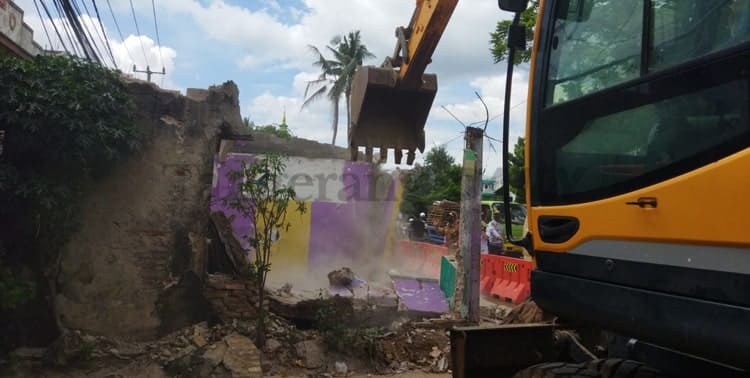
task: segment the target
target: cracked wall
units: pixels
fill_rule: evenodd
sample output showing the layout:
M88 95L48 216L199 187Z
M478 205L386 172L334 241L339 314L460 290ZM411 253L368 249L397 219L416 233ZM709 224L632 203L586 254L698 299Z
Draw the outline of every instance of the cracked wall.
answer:
M213 168L213 159L221 134L237 132L242 126L236 85L230 82L204 90L188 88L186 96L159 89L150 83L128 80L126 85L137 105L136 123L145 136L142 149L116 168L107 178L98 183L84 205L81 228L64 248L56 306L66 326L100 335L147 339L206 318L208 306L199 294L204 270L209 216L208 210Z

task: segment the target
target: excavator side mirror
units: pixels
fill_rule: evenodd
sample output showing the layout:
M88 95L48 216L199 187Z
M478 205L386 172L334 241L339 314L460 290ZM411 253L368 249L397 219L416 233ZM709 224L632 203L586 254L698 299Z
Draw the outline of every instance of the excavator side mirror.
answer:
M500 9L506 11L516 13L522 12L526 10L528 5L528 0L498 0L498 4Z

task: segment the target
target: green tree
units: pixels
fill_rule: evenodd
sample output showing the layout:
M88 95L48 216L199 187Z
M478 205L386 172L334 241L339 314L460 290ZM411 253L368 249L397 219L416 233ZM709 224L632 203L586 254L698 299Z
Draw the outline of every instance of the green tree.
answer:
M447 150L443 145L430 150L426 155L424 166L415 167L412 171L407 174L404 185L404 198L401 205L401 212L412 215L427 211L434 201L443 200L460 201L461 167L455 163L455 159L448 154Z
M495 31L490 33L490 50L492 54L494 62L498 63L505 60L508 56L507 35L508 29L512 22L511 20L498 21ZM527 31L526 35L527 47L533 42L535 26L538 12L539 4L539 0L530 0L528 9L521 14L521 24L525 26ZM523 62L529 62L531 58L531 53L532 49L528 48L524 51L518 51L515 57L514 64L519 64Z
M352 81L356 68L362 65L364 59L375 57L362 42L359 31L353 31L342 37L334 37L325 48L334 55L332 59L326 58L316 46L310 46L317 59L313 64L321 69L321 74L317 79L308 82L304 96L306 98L302 105L303 108L326 95L332 104L332 127L333 133L332 144L335 144L338 130L339 106L342 96L344 97L347 111L347 125L351 123L350 102Z
M8 264L30 266L47 282L46 295L53 302L56 296L61 249L77 229L82 200L95 180L111 172L114 165L138 147L140 136L132 121L133 103L117 72L81 59L59 56L38 56L31 60L23 60L0 54L0 129L4 130L3 148L0 157L0 245L0 257ZM0 290L11 290L11 298L27 291L19 290L17 285L5 286L0 282ZM55 306L51 304L51 309L60 332L65 332L60 317L54 314ZM10 271L2 268L0 280L6 280ZM0 298L8 298L6 293L0 293ZM0 308L8 307L5 302Z
M515 194L515 201L519 203L526 203L525 192L525 140L523 137L519 137L513 149L513 152L508 161L510 191Z
M263 303L265 299L265 284L271 265L271 255L273 243L278 240L282 232L288 232L292 224L287 219L287 214L289 210L303 214L306 210L305 202L295 200L296 194L293 188L284 184L283 176L286 168L286 158L279 154L270 153L256 159L250 165L243 162L241 170L230 172L229 177L236 185L235 193L224 199L227 204L238 211L242 216L256 220L248 237L248 241L253 250L254 258L249 270L251 280L257 284L256 288L258 293L257 308L258 319L256 343L261 346L265 344L265 316Z
M251 130L255 128L256 126L254 122L248 117L243 117L242 122L243 120L243 126Z

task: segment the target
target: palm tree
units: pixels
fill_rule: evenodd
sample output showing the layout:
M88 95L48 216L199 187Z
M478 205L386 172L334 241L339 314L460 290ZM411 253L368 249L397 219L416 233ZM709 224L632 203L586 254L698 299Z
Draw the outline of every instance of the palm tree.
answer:
M302 105L302 109L327 94L328 99L332 102L332 125L333 133L332 144L335 144L338 129L339 107L341 96L345 98L347 113L347 126L351 122L350 105L351 86L354 73L357 67L362 65L364 59L375 57L362 42L359 31L353 31L342 37L334 37L326 47L333 55L333 59L327 59L317 47L311 45L310 48L318 58L313 64L321 69L321 74L317 79L308 82L304 95L306 99ZM317 88L308 96L308 94L312 88Z

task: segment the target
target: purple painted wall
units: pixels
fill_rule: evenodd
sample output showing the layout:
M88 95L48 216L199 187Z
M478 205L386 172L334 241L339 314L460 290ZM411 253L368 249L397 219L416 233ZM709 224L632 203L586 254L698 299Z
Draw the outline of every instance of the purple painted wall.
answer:
M371 198L371 184L373 180L373 167L367 163L342 161L339 166L342 172L335 172L345 195L342 201L334 202L335 199L324 201L312 199L307 205L310 213L309 238L306 244L298 247L307 249L306 270L313 271L338 268L343 265L354 266L360 261L382 260L384 255L397 186L396 180L382 182L387 186L379 191L388 193L382 198ZM236 184L232 183L228 176L230 172L241 169L241 162L251 163L253 159L252 155L228 153L224 158L216 157L212 192L211 211L221 211L229 217L235 215L231 222L236 237L241 240L243 247L248 247L246 230L252 230L253 220L240 216L237 211L224 204L222 199L232 195ZM328 175L332 172L305 172L313 176L320 173Z

